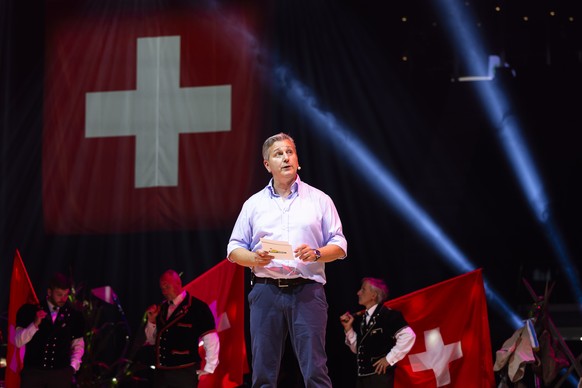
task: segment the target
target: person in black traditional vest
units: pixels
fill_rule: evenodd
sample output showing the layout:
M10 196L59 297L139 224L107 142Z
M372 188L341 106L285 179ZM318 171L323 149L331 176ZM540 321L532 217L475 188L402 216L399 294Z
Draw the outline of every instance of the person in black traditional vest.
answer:
M15 345L19 348L25 346L25 353L23 369L20 374L21 388L63 388L72 386L74 372L79 370L84 352L84 341L85 321L81 312L76 309L68 299L72 283L69 278L60 273L56 273L50 280L46 298L39 305L25 304L17 312L15 336Z
M167 270L160 278L160 289L166 300L160 304L151 306L146 310L147 322L145 329L146 344L154 345L155 357L154 387L159 388L197 387L199 375L213 373L219 361L219 338L216 331L214 318L210 309L206 303L194 297L182 288L182 282L178 273L173 270ZM202 340L205 352L205 362L204 369L200 370L201 360L198 349L200 340Z
M361 289L357 292L359 305L365 306L365 310L354 314L347 312L339 317L345 332L345 342L352 352L357 355L357 377L356 384L357 388L393 387L396 363L405 357L414 344L416 336L400 312L389 308L383 305L388 296L388 288L383 280L375 278L363 278Z

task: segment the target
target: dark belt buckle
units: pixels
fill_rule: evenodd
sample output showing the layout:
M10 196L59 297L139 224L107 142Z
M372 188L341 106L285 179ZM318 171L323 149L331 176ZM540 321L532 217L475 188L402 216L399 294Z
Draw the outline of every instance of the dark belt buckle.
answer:
M277 279L277 286L280 288L285 288L289 287L289 284L287 283L286 282L287 279L279 279L281 278Z

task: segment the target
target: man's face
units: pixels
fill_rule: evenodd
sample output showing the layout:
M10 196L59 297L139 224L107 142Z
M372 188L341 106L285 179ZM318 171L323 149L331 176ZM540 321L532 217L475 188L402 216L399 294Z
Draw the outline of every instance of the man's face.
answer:
M361 288L357 293L358 297L358 303L363 306L367 308L371 307L376 303L377 293L372 290L368 282L363 282Z
M56 288L52 289L48 289L47 292L48 299L50 303L56 306L61 307L65 304L68 298L70 291L70 289L65 289Z
M294 179L297 173L298 159L294 145L290 140L276 141L269 149L268 155L268 159L263 162L266 168L273 176L275 180L290 178Z
M176 298L180 294L181 290L181 286L180 282L176 280L169 276L163 276L160 280L160 288L163 295L167 300L172 300Z

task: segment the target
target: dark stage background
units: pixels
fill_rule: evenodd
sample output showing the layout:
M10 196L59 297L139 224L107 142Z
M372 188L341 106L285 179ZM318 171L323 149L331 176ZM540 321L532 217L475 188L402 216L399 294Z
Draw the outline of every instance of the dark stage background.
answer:
M293 1L259 2L262 38L258 38L265 66L284 65L311 91L315 102L306 101L345 125L394 176L476 267L482 268L485 279L524 319L531 300L521 281L526 277L540 295L548 281L556 283L550 303L556 307L556 324L560 327L576 327L582 335L582 319L565 274L544 230L533 215L484 108L477 97L473 83L455 81L462 71L460 60L432 6L440 1ZM0 315L0 330L5 334L10 274L15 249L19 249L39 297L44 294L46 276L54 270L71 273L79 286L90 288L110 285L118 295L132 330L137 331L146 306L160 299L158 276L169 267L183 272L184 281L189 282L225 258L226 246L235 217L225 227L96 234L51 234L44 230L42 188L43 87L45 48L45 7L71 7L67 12L97 13L106 7L155 11L151 1L33 1L7 0L0 4ZM240 162L251 160L256 169L249 172L248 196L263 187L269 177L261 164L260 146L263 139L279 130L290 133L296 140L301 166L301 179L328 193L336 203L348 242L348 258L327 265L329 310L328 347L330 375L337 386L353 381L354 359L343 343L343 333L337 319L344 311L357 309L356 293L362 276L384 277L394 298L461 274L390 203L363 178L372 171L358 170L345 162L354 148L336 145L301 108L287 103L287 85L262 84L263 105L257 108L261 113L256 145L244 150L232 144ZM514 72L501 70L492 82L505 86L548 194L551 211L572 260L577 281L581 263L582 167L582 39L580 6L575 2L501 1L503 13L494 12L494 2L486 1L474 6L487 47L485 52L501 56ZM505 313L488 309L493 352L514 332ZM201 6L189 1L155 1L157 8ZM553 20L547 14L552 6L559 11ZM229 191L229 187L208 187L208 191ZM580 354L579 342L567 342ZM207 168L230 169L229 164ZM226 2L245 6L254 2ZM531 15L528 24L520 16Z

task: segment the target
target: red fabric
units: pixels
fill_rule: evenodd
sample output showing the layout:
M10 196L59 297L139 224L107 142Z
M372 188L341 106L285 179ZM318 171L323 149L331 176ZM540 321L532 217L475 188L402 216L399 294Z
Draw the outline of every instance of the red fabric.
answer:
M395 387L460 387L489 388L495 385L487 308L481 268L468 273L387 302L387 306L401 312L417 336L415 344L407 356L398 363L395 380ZM438 376L432 369L422 370L431 365L440 365ZM437 349L440 341L439 334L443 345L440 349L427 355L428 349ZM424 338L430 333L430 337Z
M260 113L258 49L256 39L259 13L252 4L227 4L214 11L191 5L163 5L159 7L132 8L121 2L117 4L76 0L47 4L47 23L42 170L43 203L45 226L50 233L65 234L106 233L157 230L205 229L229 226L240 210L240 205L252 193L251 183L260 160L259 117ZM162 91L147 101L160 108L150 109L143 104L121 111L119 120L126 119L142 131L145 127L159 125L158 132L143 142L157 150L157 144L171 140L175 146L151 163L136 162L137 136L119 134L126 124L106 126L114 135L90 137L86 134L87 103L91 94L136 91L138 80L138 39L179 37L179 80L174 80L179 90L230 85L230 115L209 109L211 118L229 116L230 130L210 132L206 123L191 124L199 116L194 109L213 99L205 98L186 104L173 94L169 97ZM177 167L177 185L136 186L136 167L155 172L155 177L167 175L167 164ZM180 135L167 133L168 121L180 126ZM173 118L190 113L189 120L174 122ZM111 119L109 114L96 115L102 120ZM176 157L176 161L168 162L170 153Z
M188 284L184 288L193 295L207 303L210 307L214 315L220 340L220 349L219 364L214 374L201 377L199 388L218 387L228 388L240 386L243 382L243 375L249 372L246 349L244 329L245 324L244 289L244 268L225 260L220 263Z
M7 366L5 372L5 382L7 388L18 388L20 385L20 378L19 374L23 366L24 348L19 349L15 346L14 341L16 322L16 317L18 310L25 303L38 304L39 302L33 287L28 276L27 272L18 250L17 250L14 257L10 286L10 291L8 311L8 336L7 359Z

